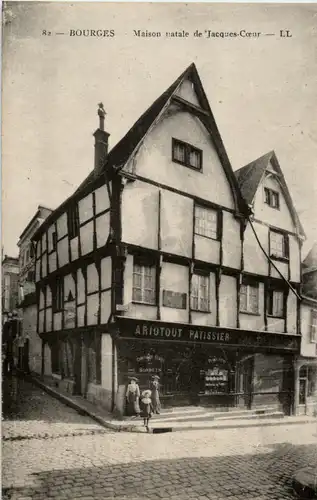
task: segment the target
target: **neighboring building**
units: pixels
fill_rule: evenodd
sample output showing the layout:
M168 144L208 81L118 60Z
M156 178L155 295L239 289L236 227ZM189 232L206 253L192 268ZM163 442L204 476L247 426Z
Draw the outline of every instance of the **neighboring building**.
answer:
M3 373L6 373L12 370L14 363L14 340L18 334L20 326L20 322L17 308L18 304L18 275L19 269L18 262L18 258L5 255L2 261L2 350L4 358L3 363Z
M295 356L299 353L300 337L299 315L301 270L301 249L305 234L296 212L281 169L275 153L272 151L235 172L242 194L253 211L244 233L244 273L242 279L242 296L240 288L240 328L267 332L267 347L257 351L249 367L253 380L253 403L266 403L283 408L286 412L294 410L294 392L295 388L294 371Z
M17 312L18 296L18 283L19 263L18 258L12 257L5 255L2 261L2 317L4 322L5 322L9 313Z
M302 270L302 298L300 315L301 319L301 351L296 363L296 379L295 408L296 414L313 414L317 415L317 246L316 243L303 261Z
M317 300L317 243L315 243L304 260L302 266L302 278L303 286L305 290L305 296L313 298Z
M99 402L109 409L123 410L124 389L129 376L138 376L141 388L147 387L150 375L160 374L163 404L202 404L225 408L234 406L251 407L268 404L290 412L294 386L293 361L300 348L297 296L289 289L299 290L300 274L300 241L303 234L274 152L234 174L194 63L193 63L146 111L108 155L108 133L104 131L104 110L99 108L100 127L95 133L95 168L74 194L49 216L36 233L36 282L38 302L38 331L44 342L45 372L60 380L60 387ZM251 211L249 204L253 204L253 224L268 255L264 254L253 235L248 218ZM272 260L292 285L286 284L274 270ZM247 175L252 192L248 193L244 179Z
M24 360L28 359L28 366L30 370L41 374L42 360L42 341L37 332L37 309L35 279L35 263L34 246L32 240L34 234L46 218L52 213L51 209L39 205L37 211L21 234L18 242L19 252L19 307L22 312L22 323L20 331L20 345L24 347Z

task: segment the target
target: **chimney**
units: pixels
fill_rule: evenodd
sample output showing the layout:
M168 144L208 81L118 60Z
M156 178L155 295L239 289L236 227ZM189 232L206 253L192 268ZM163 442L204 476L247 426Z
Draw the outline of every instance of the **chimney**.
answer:
M95 141L95 149L94 168L94 172L96 177L102 173L105 162L106 157L108 153L108 142L109 134L104 129L104 124L106 112L105 112L103 104L99 103L98 105L99 127L94 133Z

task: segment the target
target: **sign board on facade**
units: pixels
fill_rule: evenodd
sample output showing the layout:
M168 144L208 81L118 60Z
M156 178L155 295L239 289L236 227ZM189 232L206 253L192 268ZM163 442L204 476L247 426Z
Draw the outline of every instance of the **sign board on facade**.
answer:
M175 292L173 291L167 290L163 290L163 306L166 307L170 307L180 309L186 309L186 301L187 297L186 293Z
M190 342L205 343L219 345L232 345L244 347L261 347L287 350L294 352L298 352L300 347L300 337L286 334L280 334L265 332L249 331L216 327L201 326L186 324L171 323L156 321L156 322L123 317L116 317L116 321L112 326L121 338L134 338L146 340L159 340L175 342Z

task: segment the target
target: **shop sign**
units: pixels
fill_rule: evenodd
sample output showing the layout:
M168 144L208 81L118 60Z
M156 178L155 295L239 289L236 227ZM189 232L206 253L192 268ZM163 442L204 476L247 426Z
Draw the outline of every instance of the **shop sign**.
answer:
M244 346L245 347L269 347L281 349L286 349L290 351L298 352L300 347L300 336L292 336L285 334L276 334L268 332L254 332L216 327L200 326L186 324L168 323L159 321L155 322L122 317L117 317L115 327L117 334L121 337L136 338L150 340L165 340L175 342L181 341L186 342Z
M180 309L186 309L186 301L187 297L186 293L175 292L173 291L167 290L163 290L163 306L168 307Z
M154 354L154 355L149 353L149 354L139 356L136 358L137 366L137 371L140 373L160 373L162 368L162 363L164 363L165 359L161 356Z

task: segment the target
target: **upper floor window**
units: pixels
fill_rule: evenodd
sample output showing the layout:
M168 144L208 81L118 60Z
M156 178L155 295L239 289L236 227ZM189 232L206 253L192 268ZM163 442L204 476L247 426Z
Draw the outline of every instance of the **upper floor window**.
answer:
M79 231L79 222L78 205L76 204L69 208L67 213L68 229L69 238L71 239L77 236Z
M218 239L219 234L218 233L218 211L213 209L197 205L195 205L195 226L194 230L195 234L204 236L213 239Z
M316 343L317 341L317 310L312 309L311 311L310 326L310 342Z
M172 141L172 160L183 165L199 170L201 170L202 166L202 150L198 149L191 145L173 138Z
M210 308L209 293L209 275L201 274L192 274L191 286L191 290L190 305L192 310L200 311L205 312L209 312Z
M285 316L285 307L284 292L285 291L281 290L269 289L268 294L267 301L268 299L267 309L268 315L271 316L279 318L284 318Z
M279 193L269 188L266 188L265 186L264 191L265 199L265 203L269 205L270 207L278 209L280 208L279 195Z
M52 288L52 307L53 311L61 311L63 308L63 282L61 278L57 277Z
M30 251L30 258L32 259L34 256L34 248L32 243L31 242L29 247Z
M156 266L152 263L142 262L135 258L133 269L133 281L132 300L137 302L156 305Z
M271 230L270 233L270 256L280 258L284 258L288 259L289 255L289 251L288 236L287 234Z
M246 313L259 314L259 284L248 280L244 277L240 289L240 311Z

